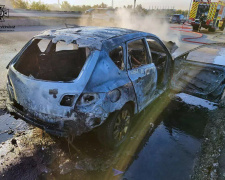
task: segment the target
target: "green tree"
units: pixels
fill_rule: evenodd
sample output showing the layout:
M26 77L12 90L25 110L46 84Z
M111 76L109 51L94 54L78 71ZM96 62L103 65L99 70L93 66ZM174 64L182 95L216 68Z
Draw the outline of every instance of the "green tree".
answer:
M72 8L70 4L66 1L63 1L61 5L61 10L66 11L71 11L71 7Z
M34 2L34 1L30 4L29 9L35 10L48 11L49 11L49 9L48 5L44 4L39 1L40 2Z
M108 5L102 2L99 6L98 4L93 6L93 8L107 8L108 6Z
M102 2L100 6L100 8L107 8L108 6L108 5Z
M188 15L188 10L181 10L179 9L174 12L177 14L182 14L186 16Z
M132 9L134 7L131 5L127 5L127 9Z
M26 2L22 0L11 0L11 2L14 8L24 9L28 9L29 4Z
M139 10L137 11L142 10L143 10L142 5L140 4L136 6L136 10Z

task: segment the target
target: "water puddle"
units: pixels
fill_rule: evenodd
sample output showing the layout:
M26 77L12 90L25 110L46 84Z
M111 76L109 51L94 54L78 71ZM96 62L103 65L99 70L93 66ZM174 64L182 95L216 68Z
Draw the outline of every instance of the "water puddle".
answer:
M133 133L131 133L125 146L114 152L108 153L108 158L100 162L106 169L94 169L86 171L82 171L84 179L122 179L127 180L132 179L152 179L156 180L171 179L190 179L190 175L192 174L196 159L200 150L203 134L207 119L207 115L206 111L195 107L191 107L185 104L172 101L153 123L154 115L150 116L153 108L152 106L148 107L145 111L135 118L135 122L133 126ZM58 179L68 178L69 179L80 173L76 171L70 173L65 176L58 176ZM99 157L103 159L106 150L102 149L97 151L101 154ZM98 156L95 156L93 163L95 163L99 160Z
M127 179L152 179L156 180L158 179L162 180L173 179L190 179L193 169L195 160L200 149L201 141L206 123L205 117L201 111L190 111L182 109L178 109L163 113L158 120L161 121L157 128L154 131L151 136L147 136L145 141L140 151L136 153L136 157L126 171L123 177Z
M4 111L0 109L0 124L1 122L0 131L0 144L5 141L12 138L16 133L22 132L28 129L28 125L23 121L19 119L17 120L16 120L11 116Z
M25 134L15 138L17 143L16 146L12 144L12 140L6 141L7 146L12 149L9 153L5 144L2 144L2 153L4 149L4 153L2 163L15 164L8 170L4 172L5 177L11 177L13 172L19 172L20 177L32 177L42 179L122 179L189 179L192 173L195 161L199 151L207 118L207 111L182 103L172 101L166 96L155 102L140 114L134 118L131 132L122 147L114 151L101 147L97 140L94 132L81 136L73 141L73 146L68 144L66 140L49 137L36 130L29 130ZM10 117L3 115L6 123L10 124ZM12 156L18 161L10 160ZM31 171L36 168L38 171ZM25 171L20 171L22 167ZM0 136L2 141L5 139Z

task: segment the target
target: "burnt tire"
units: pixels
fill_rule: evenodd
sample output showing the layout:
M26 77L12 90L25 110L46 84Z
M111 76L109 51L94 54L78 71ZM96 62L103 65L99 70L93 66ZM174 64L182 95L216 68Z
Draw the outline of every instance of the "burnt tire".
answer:
M128 104L126 104L121 110L113 112L102 126L99 127L97 131L98 141L104 146L111 149L114 149L118 147L123 143L127 136L130 129L131 124L131 120L133 115L132 107Z

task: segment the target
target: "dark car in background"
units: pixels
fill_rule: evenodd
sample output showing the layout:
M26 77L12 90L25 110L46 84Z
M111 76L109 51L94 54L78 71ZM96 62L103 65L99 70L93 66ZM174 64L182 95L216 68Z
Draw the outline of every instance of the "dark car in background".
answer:
M187 22L186 21L186 19L184 15L180 14L173 14L175 15L171 16L169 22L172 23L178 23L179 24Z

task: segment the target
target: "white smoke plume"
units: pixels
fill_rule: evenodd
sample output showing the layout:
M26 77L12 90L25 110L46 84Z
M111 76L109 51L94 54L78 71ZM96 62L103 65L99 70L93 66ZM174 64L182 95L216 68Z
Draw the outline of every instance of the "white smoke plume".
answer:
M177 43L178 45L179 41L180 34L178 31L174 32L170 29L170 25L168 21L165 17L164 15L159 16L159 15L154 14L142 16L142 15L133 14L133 13L126 9L119 9L116 14L118 19L116 24L119 27L137 30L147 32L154 34L162 39L162 40L167 41L172 41Z
M173 31L170 27L168 20L164 14L158 15L160 14L143 15L136 13L129 9L119 8L121 9L118 9L113 17L115 19L113 23L109 21L99 20L95 19L90 22L89 19L82 18L79 23L80 25L91 26L109 26L118 27L136 30L142 31L154 34L164 41L172 41L176 43L177 45L179 44L180 32L178 31Z

